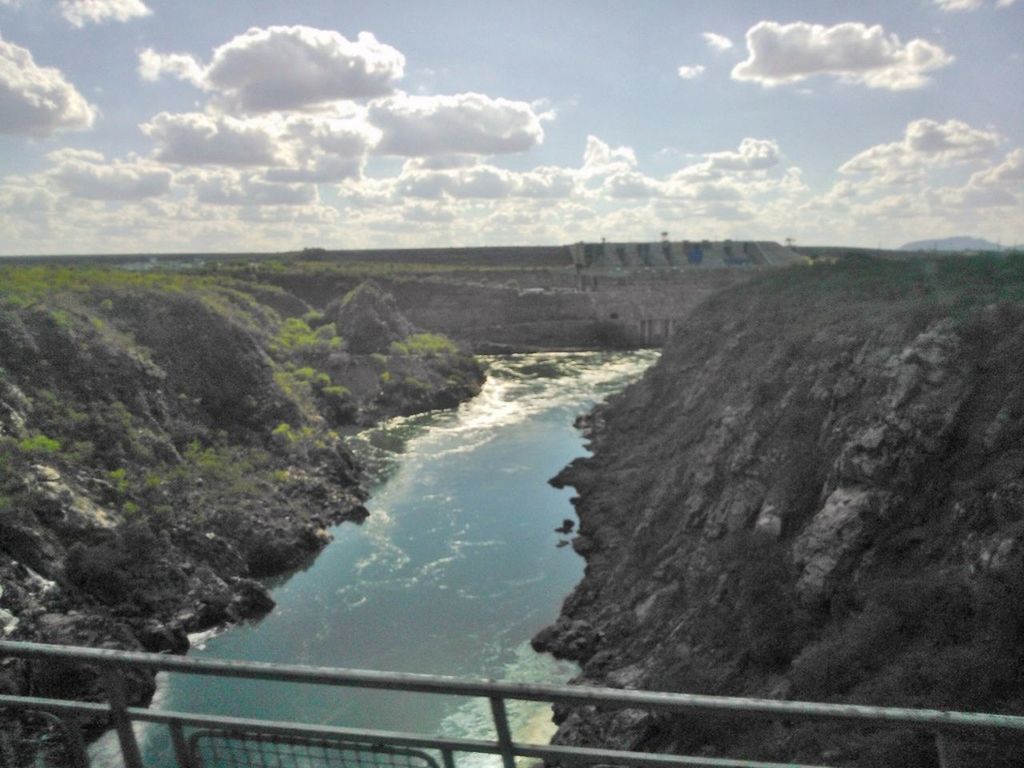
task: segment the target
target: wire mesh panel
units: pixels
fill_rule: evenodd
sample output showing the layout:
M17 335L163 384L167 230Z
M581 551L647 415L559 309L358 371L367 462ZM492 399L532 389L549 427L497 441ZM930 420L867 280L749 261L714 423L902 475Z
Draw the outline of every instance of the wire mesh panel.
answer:
M189 750L193 768L439 768L435 759L423 751L399 749L384 746L251 732L213 731L199 731L189 738Z
M5 712L0 715L0 768L48 768L52 766L63 768L82 768L88 764L81 733L78 729L78 724L71 719L65 720L50 713L25 709L15 714Z

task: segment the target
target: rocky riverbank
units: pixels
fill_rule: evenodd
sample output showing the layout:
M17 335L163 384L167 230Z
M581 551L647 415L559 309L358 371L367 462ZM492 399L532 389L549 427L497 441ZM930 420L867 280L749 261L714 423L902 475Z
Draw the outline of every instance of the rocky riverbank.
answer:
M583 419L595 453L570 465L552 482L576 487L581 525L573 546L587 561L585 578L565 603L558 622L537 635L534 647L580 662L582 683L675 691L1019 713L1024 709L1024 375L1024 263L1018 258L895 263L862 260L772 274L718 294L698 309L645 378ZM615 713L560 709L558 742L840 765L935 766L932 734L793 723L765 724L660 715L634 710ZM1021 765L1024 744L964 740L953 745L958 765Z
M365 517L360 473L345 446L344 433L389 416L451 406L477 393L483 380L482 369L450 340L411 325L382 290L368 283L317 311L282 289L230 277L174 273L135 273L93 267L15 267L0 273L0 634L3 638L180 653L188 649L187 634L263 614L274 605L258 578L291 570L315 555L330 538L329 526ZM0 668L0 692L100 696L96 680L85 670L60 670L6 661ZM146 703L154 690L152 678L142 676L131 683L130 700Z

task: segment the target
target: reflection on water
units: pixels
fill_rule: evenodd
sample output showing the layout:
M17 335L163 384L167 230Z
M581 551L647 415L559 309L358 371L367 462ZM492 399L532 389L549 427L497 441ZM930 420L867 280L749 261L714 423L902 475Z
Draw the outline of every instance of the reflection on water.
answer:
M536 682L565 681L575 670L529 650L529 637L556 617L560 603L582 575L582 562L569 548L557 549L553 528L572 513L568 491L551 488L546 481L582 451L582 439L572 426L573 417L633 379L656 358L653 352L629 353L567 353L485 358L490 374L481 394L456 410L395 419L353 438L351 446L374 479L369 518L362 526L346 524L334 529L335 538L310 568L274 582L273 596L279 606L263 620L197 639L192 656L420 672ZM190 678L178 674L161 677L157 703L167 709L445 734L476 739L493 737L487 702L261 682ZM516 738L541 742L553 731L547 706L509 705ZM144 734L147 765L170 764L166 735L154 729ZM94 747L97 754L114 745L109 740Z

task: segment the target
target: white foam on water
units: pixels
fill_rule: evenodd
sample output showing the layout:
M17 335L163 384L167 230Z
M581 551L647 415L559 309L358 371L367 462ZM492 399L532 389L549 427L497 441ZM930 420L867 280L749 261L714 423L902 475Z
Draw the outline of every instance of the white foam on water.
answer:
M581 397L599 396L619 387L624 381L633 379L657 358L657 353L652 351L626 354L560 352L480 358L488 368L488 376L479 394L455 411L392 419L356 439L357 451L376 444L372 432L394 436L408 435L401 450L407 457L419 454L434 457L472 452L493 439L499 430L524 421L539 413L579 402ZM540 377L535 371L548 365L557 375ZM377 460L382 449L375 450ZM429 425L429 430L419 431Z
M512 650L512 658L502 665L496 679L508 681L542 683L564 683L579 671L574 665L534 652L526 641ZM546 744L556 730L552 717L551 705L540 702L508 701L507 708L510 729L514 740L525 743ZM471 699L457 706L441 721L441 733L446 736L474 739L496 739L489 703L483 699ZM465 754L460 756L459 765L471 768L498 768L502 764L499 755Z
M355 579L332 592L348 611L363 608L376 588L410 590L426 582L439 589L448 587L448 572L473 549L502 546L500 539L474 540L466 525L457 525L453 498L429 465L434 458L471 453L493 440L502 430L556 409L571 409L570 414L583 412L591 403L636 377L657 358L657 353L552 353L483 358L489 375L480 393L457 409L397 418L348 439L359 460L379 480L388 479L373 500L371 515L361 527ZM538 682L564 682L578 671L574 666L534 652L512 627L495 626L479 637L485 667L478 674L499 679ZM424 519L418 536L447 543L424 564L416 563L395 539L396 522L388 508L389 493L399 500L413 491L422 499L422 507L441 508L441 515ZM474 699L450 708L442 722L442 734L469 738L495 738L488 702ZM510 726L517 741L545 744L554 731L549 704L509 701ZM119 765L117 738L109 733L89 749L97 766ZM465 601L490 601L499 594L477 594L480 585L456 586L450 587ZM459 763L474 768L501 766L498 756L461 755ZM522 589L543 578L524 573L522 578L507 580L500 586L507 591ZM195 648L203 648L217 633L212 631L189 637ZM159 679L154 705L165 699L166 681ZM507 464L494 471L517 472L525 468ZM138 731L143 744L150 736L148 726ZM325 634L326 628L312 628L311 637ZM419 509L407 509L402 514L419 515Z

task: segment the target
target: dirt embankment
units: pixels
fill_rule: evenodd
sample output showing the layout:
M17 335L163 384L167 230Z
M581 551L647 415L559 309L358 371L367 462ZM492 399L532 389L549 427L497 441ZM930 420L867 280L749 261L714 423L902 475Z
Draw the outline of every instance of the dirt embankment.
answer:
M1024 708L1024 325L1024 264L1019 260L976 259L945 263L880 264L868 261L778 273L718 295L701 306L646 377L585 418L595 455L570 464L554 481L577 488L581 528L573 546L587 561L585 578L565 603L559 621L536 636L534 646L581 662L581 682L663 690L1018 713ZM905 768L937 765L931 734L791 723L759 724L670 717L631 710L616 714L561 710L557 741L652 748L681 753ZM1024 744L963 741L953 745L961 765L1020 766Z

